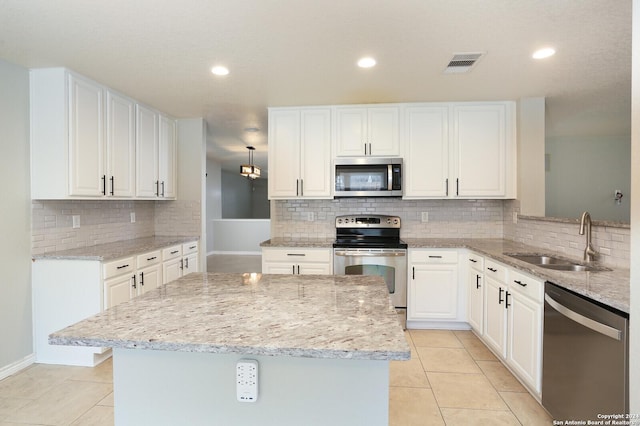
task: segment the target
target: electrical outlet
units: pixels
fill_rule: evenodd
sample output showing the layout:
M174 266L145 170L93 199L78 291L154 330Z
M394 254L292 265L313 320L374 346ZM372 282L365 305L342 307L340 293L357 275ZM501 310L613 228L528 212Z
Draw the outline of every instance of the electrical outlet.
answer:
M236 380L237 400L240 402L256 402L258 397L258 363L256 360L242 359L237 362L236 369Z
M136 221L136 216L135 212L130 212L130 221L131 223L135 223Z
M425 223L429 221L429 213L427 212L421 212L421 222Z
M315 216L314 212L308 212L307 215L307 221L309 221L311 222L315 220Z
M72 228L76 229L79 228L80 228L80 215L73 215L72 218Z

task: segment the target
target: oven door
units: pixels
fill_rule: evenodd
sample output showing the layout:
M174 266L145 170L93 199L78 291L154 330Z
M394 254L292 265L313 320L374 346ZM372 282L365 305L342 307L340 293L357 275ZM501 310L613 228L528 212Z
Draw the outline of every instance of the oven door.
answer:
M378 275L383 277L388 287L393 306L397 308L406 308L407 292L407 266L406 249L388 249L334 248L334 274L339 275Z

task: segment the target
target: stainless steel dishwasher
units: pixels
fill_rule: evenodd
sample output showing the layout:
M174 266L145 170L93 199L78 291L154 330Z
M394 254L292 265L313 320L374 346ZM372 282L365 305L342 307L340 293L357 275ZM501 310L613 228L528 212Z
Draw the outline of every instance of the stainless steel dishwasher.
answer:
M542 403L546 410L557 420L601 420L597 414L627 414L629 409L628 382L628 315L622 312L547 282L545 286L542 393Z

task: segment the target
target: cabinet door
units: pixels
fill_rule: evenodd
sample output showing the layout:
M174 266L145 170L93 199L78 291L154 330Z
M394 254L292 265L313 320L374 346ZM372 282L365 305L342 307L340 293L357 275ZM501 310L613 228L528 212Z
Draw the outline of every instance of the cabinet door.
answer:
M184 257L183 262L183 275L186 275L192 272L198 272L198 254L194 253Z
M159 189L159 173L158 169L159 161L159 150L158 133L159 129L158 120L158 114L152 110L140 105L136 105L136 196L146 198L157 198Z
M163 272L162 274L163 284L176 280L182 276L183 261L181 257L163 262Z
M268 130L269 136L268 152L269 158L269 177L268 181L269 191L269 199L286 198L296 198L299 194L300 164L300 111L296 109L269 111L269 126Z
M448 106L439 106L437 107L407 107L404 116L405 143L404 170L405 179L404 196L422 198L432 197L443 198L448 196L449 161Z
M542 305L531 300L517 293L509 293L508 317L509 321L508 344L508 362L522 380L531 386L537 393L541 393L541 343Z
M329 275L333 274L332 266L328 263L300 263L296 268L296 272L302 275Z
M135 193L135 103L130 99L108 90L106 95L107 105L106 145L107 149L107 195L122 197L133 197Z
M480 337L483 333L484 299L484 290L483 275L474 269L469 269L467 285L468 291L468 320L470 325Z
M295 274L297 273L296 269L296 265L291 263L269 262L262 262L262 272L268 274Z
M457 195L461 197L504 197L506 193L506 106L502 104L489 104L485 105L458 105L453 107L453 141L456 149L457 177Z
M365 151L365 144L370 143L367 139L367 108L349 107L339 107L335 109L336 125L336 131L335 135L336 145L336 156L362 156L368 154L368 144Z
M328 107L321 109L306 109L301 111L301 167L300 176L302 181L300 191L302 196L308 198L330 198L332 181L331 164L331 111Z
M138 294L140 295L157 288L162 284L162 265L157 264L152 266L138 270Z
M177 150L176 137L175 121L165 116L160 115L159 139L159 165L160 197L167 198L176 198L176 154Z
M368 151L368 155L379 156L397 156L400 154L399 143L399 111L398 107L372 107L367 110L368 127L367 130L367 140L369 144Z
M506 324L507 314L505 307L505 286L497 281L485 276L485 321L484 336L485 342L493 348L502 358L506 358L506 336L507 328Z
M128 274L126 275L117 277L110 279L104 281L104 301L105 309L107 309L129 300L136 295L136 288L133 287L134 283L134 277Z
M70 186L69 191L70 195L83 196L104 196L105 162L103 99L103 88L91 82L70 74L68 78L69 102L69 136L70 148L69 152L70 176Z
M458 269L457 265L413 265L410 270L411 276L409 288L407 319L456 319L457 315L458 295Z

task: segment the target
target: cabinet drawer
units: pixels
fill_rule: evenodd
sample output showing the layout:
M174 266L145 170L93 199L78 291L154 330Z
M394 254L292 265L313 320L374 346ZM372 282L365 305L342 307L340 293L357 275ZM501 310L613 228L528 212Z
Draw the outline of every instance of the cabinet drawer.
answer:
M485 259L485 276L506 284L507 278L507 267L501 264L488 259Z
M458 261L458 251L426 250L411 250L410 259L411 263L432 264L456 264Z
M475 270L482 272L484 268L484 257L472 252L468 252L466 257L468 258L467 262L469 266L470 267Z
M162 252L162 260L165 261L181 257L182 255L182 246L180 245L175 245L177 246L173 246L163 249Z
M133 257L126 258L106 263L104 263L103 268L104 279L106 279L127 273L132 273L136 269L135 258Z
M509 289L527 296L537 302L542 303L543 299L543 281L536 279L512 269L509 275Z
M196 241L192 242L186 243L182 245L182 252L183 256L198 252L198 243L199 242Z
M137 268L142 268L159 263L161 260L161 250L145 253L137 256Z
M263 249L263 258L265 261L278 262L290 262L294 263L305 262L331 262L333 254L331 249L306 249L285 248L281 249Z

